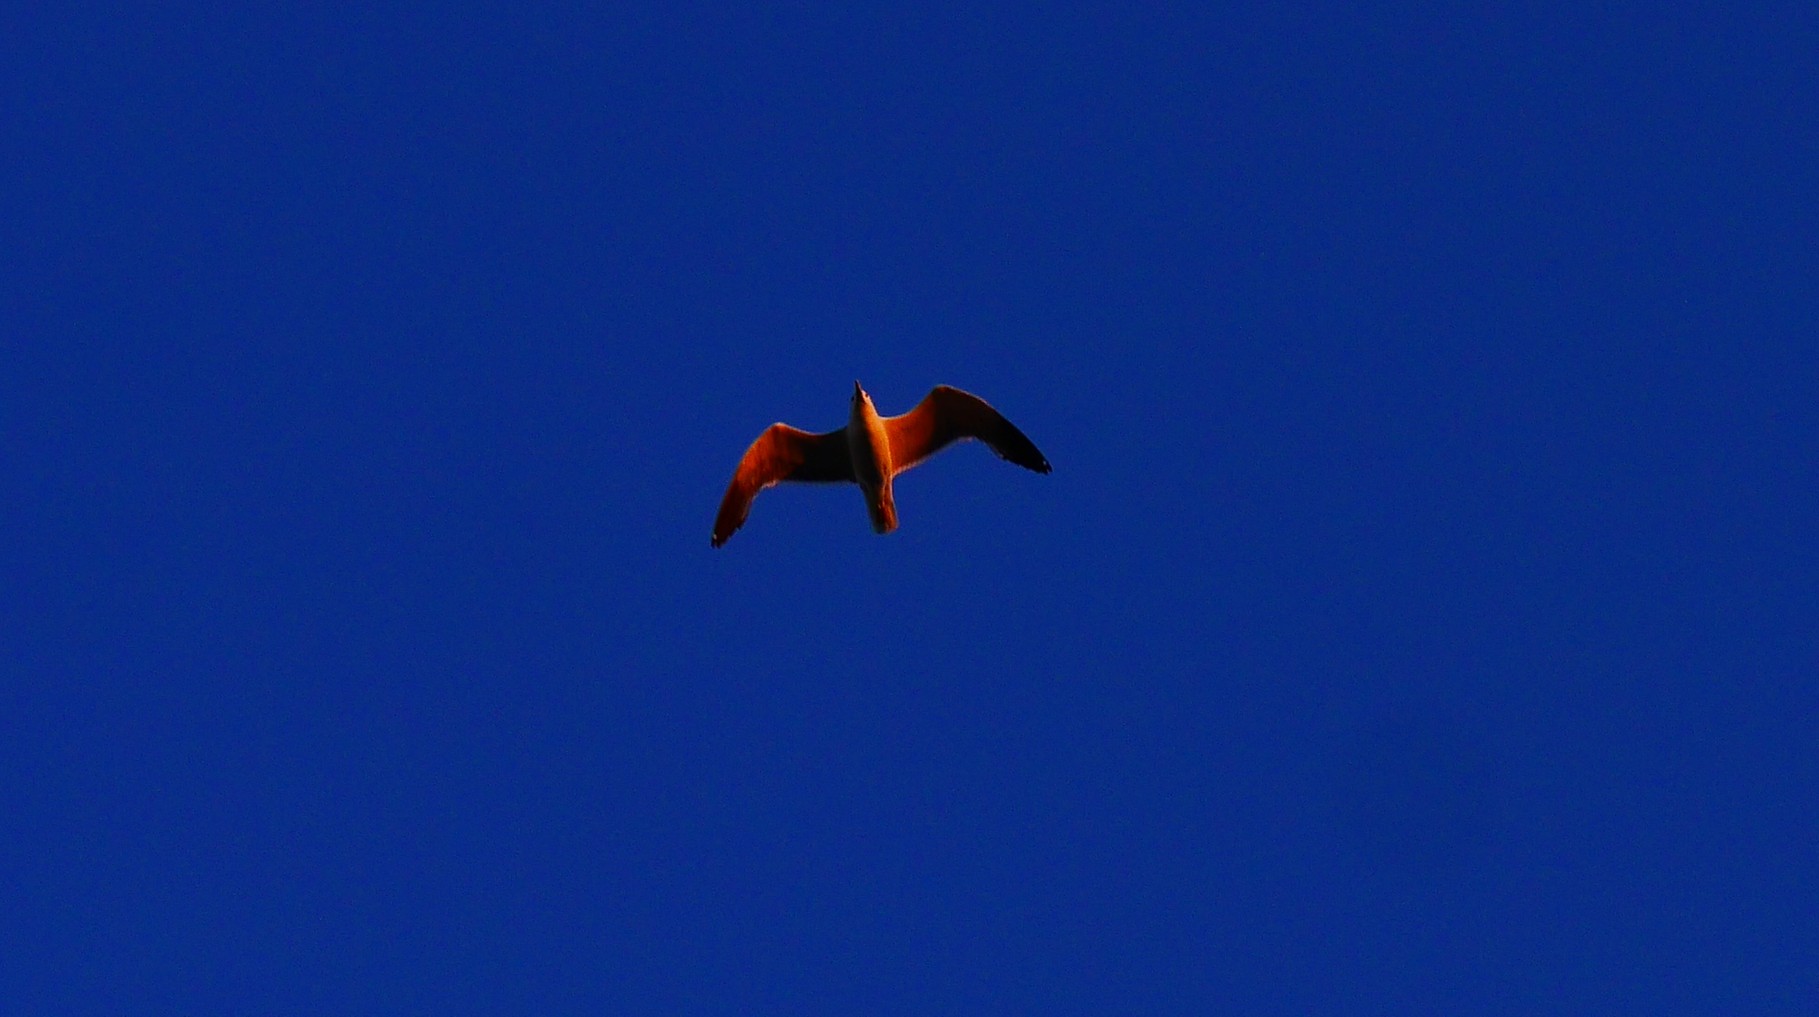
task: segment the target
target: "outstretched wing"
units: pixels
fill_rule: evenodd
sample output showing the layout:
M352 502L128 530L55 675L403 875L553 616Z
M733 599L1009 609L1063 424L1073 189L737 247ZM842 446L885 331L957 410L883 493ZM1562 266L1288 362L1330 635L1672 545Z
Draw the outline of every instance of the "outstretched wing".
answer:
M752 501L761 490L782 481L854 481L844 430L815 435L778 422L766 429L746 451L726 491L717 516L711 542L714 547L722 546L747 518Z
M1029 438L998 411L972 393L948 386L935 386L910 412L898 417L884 417L884 431L891 439L891 473L900 473L956 442L978 438L999 455L1024 468L1048 474L1048 460Z
M982 440L1000 457L1025 468L1045 474L1051 471L1050 464L1039 450L1023 433L983 400L967 392L945 385L938 385L909 413L883 420L889 440L893 473L900 473L920 463L951 443L971 439Z

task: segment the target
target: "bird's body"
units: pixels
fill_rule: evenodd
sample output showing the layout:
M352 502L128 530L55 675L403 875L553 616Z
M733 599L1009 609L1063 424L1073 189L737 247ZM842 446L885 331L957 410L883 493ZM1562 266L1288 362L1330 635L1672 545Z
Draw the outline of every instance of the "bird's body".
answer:
M847 426L839 430L815 435L778 422L765 430L746 451L722 501L711 540L719 548L742 525L758 492L780 481L855 482L863 494L874 531L883 535L898 527L891 480L953 442L981 439L1000 457L1040 473L1050 473L1050 463L1025 435L978 397L946 385L936 386L912 411L896 417L880 417L869 395L856 382Z
M893 475L890 437L883 418L878 414L870 398L856 383L849 421L844 431L854 478L864 496L874 531L882 535L894 530L897 524L891 482Z

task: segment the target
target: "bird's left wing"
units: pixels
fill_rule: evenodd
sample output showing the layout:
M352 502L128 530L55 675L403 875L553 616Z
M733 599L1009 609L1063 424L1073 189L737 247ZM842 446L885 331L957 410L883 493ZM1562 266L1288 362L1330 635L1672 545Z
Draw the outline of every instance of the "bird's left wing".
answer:
M747 518L752 502L760 491L781 481L827 482L855 480L844 429L816 435L778 422L765 430L746 451L726 491L717 516L711 542L714 547L722 546Z
M901 416L883 418L889 440L893 473L900 473L918 464L950 444L969 439L982 440L998 457L1039 473L1050 473L1050 464L1034 443L990 405L975 395L950 386L938 385L914 408Z

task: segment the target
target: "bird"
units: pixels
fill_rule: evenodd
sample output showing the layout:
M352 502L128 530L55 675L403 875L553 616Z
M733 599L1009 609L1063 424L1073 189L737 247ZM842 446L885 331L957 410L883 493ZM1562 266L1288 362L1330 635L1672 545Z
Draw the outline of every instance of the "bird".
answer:
M855 380L847 424L842 429L816 434L779 422L765 429L744 453L723 498L713 528L711 546L722 547L743 524L758 493L780 482L855 482L863 494L873 530L880 535L894 531L898 524L892 489L893 479L953 443L975 439L982 441L999 457L1043 475L1052 472L1049 461L1029 438L977 395L946 385L937 385L913 409L899 416L880 417L870 395Z

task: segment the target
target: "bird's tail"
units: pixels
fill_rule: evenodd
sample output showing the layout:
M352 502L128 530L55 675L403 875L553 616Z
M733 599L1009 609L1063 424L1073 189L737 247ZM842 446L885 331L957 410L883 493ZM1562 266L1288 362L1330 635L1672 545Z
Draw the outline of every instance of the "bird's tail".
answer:
M873 498L868 491L867 506L873 528L876 534L887 534L896 529L898 524L891 485L887 479Z

